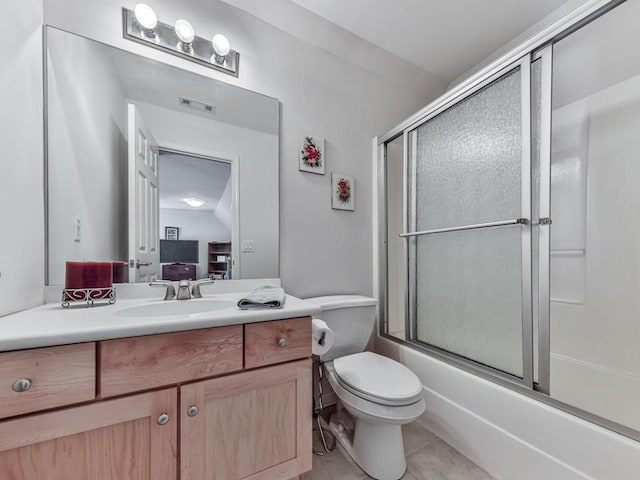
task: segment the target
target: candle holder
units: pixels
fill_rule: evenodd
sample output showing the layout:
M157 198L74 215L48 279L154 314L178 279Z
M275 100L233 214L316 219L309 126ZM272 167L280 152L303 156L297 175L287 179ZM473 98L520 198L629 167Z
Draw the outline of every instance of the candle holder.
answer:
M62 298L62 308L68 308L72 303L85 302L87 307L91 307L97 302L104 302L110 304L114 304L116 300L116 290L111 286L110 288L79 288L75 289L67 288L63 289Z

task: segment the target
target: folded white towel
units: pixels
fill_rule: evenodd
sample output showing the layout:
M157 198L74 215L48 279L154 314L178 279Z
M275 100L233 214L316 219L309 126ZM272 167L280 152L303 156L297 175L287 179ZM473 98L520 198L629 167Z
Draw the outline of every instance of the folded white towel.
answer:
M283 289L279 287L269 286L259 286L251 290L247 296L239 300L238 307L244 310L255 309L261 309L282 308L285 301L285 293Z

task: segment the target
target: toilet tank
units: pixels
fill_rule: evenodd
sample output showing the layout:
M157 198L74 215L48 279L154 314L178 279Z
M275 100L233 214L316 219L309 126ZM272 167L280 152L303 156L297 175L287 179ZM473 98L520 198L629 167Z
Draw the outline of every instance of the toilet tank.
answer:
M373 298L357 295L334 295L304 299L321 307L323 312L315 317L325 321L334 333L334 344L327 354L322 356L322 361L328 361L343 356L364 351L371 337L375 323L376 308L377 300Z

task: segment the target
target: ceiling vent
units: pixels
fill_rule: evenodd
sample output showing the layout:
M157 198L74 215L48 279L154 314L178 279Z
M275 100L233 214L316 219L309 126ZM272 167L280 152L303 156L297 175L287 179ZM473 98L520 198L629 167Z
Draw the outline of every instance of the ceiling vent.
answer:
M215 114L216 110L216 107L212 105L206 104L202 102L197 101L181 97L179 97L179 105L184 107L193 109L202 112L211 114Z

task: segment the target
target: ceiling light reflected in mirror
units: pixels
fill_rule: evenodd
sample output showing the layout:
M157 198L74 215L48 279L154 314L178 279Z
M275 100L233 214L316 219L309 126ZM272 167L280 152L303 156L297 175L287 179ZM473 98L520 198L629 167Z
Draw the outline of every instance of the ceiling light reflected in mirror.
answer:
M187 198L183 198L182 201L191 207L196 208L197 208L201 207L207 203L207 202L198 198L194 197L189 197Z

